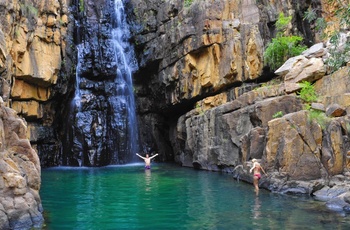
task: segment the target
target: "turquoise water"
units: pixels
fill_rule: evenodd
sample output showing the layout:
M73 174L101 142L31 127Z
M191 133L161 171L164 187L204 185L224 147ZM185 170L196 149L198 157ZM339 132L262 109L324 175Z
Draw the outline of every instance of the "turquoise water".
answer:
M112 229L236 229L350 229L350 217L329 211L325 207L323 203L315 201L309 198L274 194L261 189L259 196L255 196L252 185L234 180L229 174L201 171L169 164L152 164L152 170L144 170L142 163L124 166L115 166L100 168L79 168L59 167L42 170L42 180L41 195L46 223L45 229L107 230Z

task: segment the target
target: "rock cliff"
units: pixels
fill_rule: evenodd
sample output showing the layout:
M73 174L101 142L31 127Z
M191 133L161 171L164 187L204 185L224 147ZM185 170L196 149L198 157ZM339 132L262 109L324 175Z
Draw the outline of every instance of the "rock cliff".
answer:
M328 186L334 175L344 175L348 172L349 130L349 118L348 83L349 67L343 67L335 72L330 71L325 65L333 48L326 40L322 42L322 33L315 24L304 19L306 12L311 8L320 17L331 23L323 33L328 33L335 30L344 30L344 41L349 45L348 28L340 28L339 20L335 15L335 10L348 5L348 1L165 1L131 1L134 18L135 45L139 56L140 69L135 78L135 87L137 95L140 120L147 121L146 125L141 125L141 137L144 143L157 143L156 149L160 149L162 159L172 159L184 166L216 171L232 172L238 178L253 182L248 170L251 165L250 159L258 158L267 169L270 176L260 184L272 191L311 194L324 186ZM276 34L275 24L280 11L292 17L291 24L287 26L288 33L302 36L305 42L310 48L302 55L289 60L276 73L264 64L263 53L267 44ZM322 111L327 117L324 123L312 117L305 108L305 103L298 96L302 81L314 82L319 104L312 105L312 110ZM349 63L349 53L346 53L345 63ZM169 136L169 142L164 141L164 136ZM280 113L280 118L274 117Z
M73 28L74 22L69 5L72 3L68 0L18 1L1 1L0 32L0 44L1 94L4 100L5 104L17 111L20 116L27 120L28 128L27 136L33 147L39 152L42 163L47 166L60 164L61 141L57 137L57 115L66 108L60 105L64 99L73 89L68 87L70 80L75 80L69 76L74 73L75 68L71 61L75 59L73 54L75 49L73 45Z
M227 155L230 151L236 153L227 158L228 162L218 164L234 166L238 164L238 154L240 150L239 135L243 135L260 122L255 111L251 118L245 115L251 114L255 109L252 101L285 95L285 88L272 87L271 92L267 89L260 93L252 90L262 82L266 82L274 78L274 74L264 65L263 58L264 47L276 33L274 25L280 12L289 12L293 17L293 24L296 33L304 36L308 42L313 43L315 38L311 30L311 25L300 18L303 11L309 7L320 8L321 2L306 3L299 1L168 1L162 2L149 0L141 2L135 1L130 1L134 22L135 44L139 57L140 69L134 78L138 102L138 109L141 121L147 121L145 127L141 127L141 137L143 143L157 143L157 148L164 152L163 159L189 159L188 163L181 162L188 166L192 165L192 156L200 155L205 152L211 156L208 152L221 151ZM228 114L232 111L221 112L219 107L228 103L235 104L233 111L242 108L245 112L241 113L237 112L235 117L223 116L226 122L222 122L219 114ZM275 112L284 110L275 105L274 110L265 109L258 116L265 116L265 125ZM298 106L289 108L284 113L293 112L301 109L300 101ZM191 141L198 142L195 148L193 143L187 146L186 135ZM240 130L235 135L228 132L236 128ZM217 162L208 163L218 168ZM163 139L170 134L169 142ZM208 111L208 118L202 115ZM197 138L186 131L196 134ZM267 110L269 114L262 113ZM191 148L188 152L185 148ZM194 119L198 121L189 121ZM181 129L180 133L176 131ZM185 157L180 155L189 155Z
M40 227L43 221L41 200L39 194L41 183L41 171L40 162L37 154L31 146L27 137L27 126L25 121L17 116L15 110L6 107L2 101L0 104L0 229L28 229L31 227Z
M325 65L330 49L335 49L323 39L322 34L341 29L334 11L345 6L349 1L249 0L166 0L124 1L132 34L130 41L134 44L139 68L134 75L134 88L139 127L140 149L158 151L160 161L174 161L184 166L209 170L229 172L242 179L251 181L251 176L247 172L252 158L258 158L271 175L262 181L262 186L277 192L312 193L322 188L335 185L334 176L345 175L349 168L349 85L348 81L349 67L343 67L332 73ZM124 144L124 133L111 124L111 120L119 117L110 103L111 92L116 90L115 74L120 68L116 63L111 32L116 25L113 18L114 0L37 0L31 1L7 0L0 2L0 65L1 95L4 101L4 107L10 107L26 120L28 130L25 134L34 149L38 152L42 166L69 165L77 166L84 160L88 166L101 166L110 162L112 152L119 148L115 139ZM293 18L287 28L288 33L304 37L304 42L310 49L305 53L288 61L276 72L266 65L263 54L267 45L276 35L276 23L280 11ZM313 82L320 100L310 107L327 115L325 125L312 118L304 108L305 104L298 95L301 81ZM84 92L81 102L83 109L72 113L71 103L76 85ZM316 17L333 23L322 31L317 28L316 21L304 20L305 14L310 8ZM19 185L8 187L25 193L22 185L25 181L14 175ZM113 162L123 163L131 160L121 154ZM344 40L348 39L347 31L342 28ZM5 148L8 154L0 159L7 159L11 152ZM76 75L81 76L81 81L76 82ZM34 155L29 147L27 155Z
M168 136L167 130L174 130L179 116L195 108L203 111L234 100L244 92L252 90L255 83L266 82L274 77L273 73L264 65L263 58L264 47L276 33L274 25L280 12L289 12L293 17L293 24L296 33L304 36L308 42L313 43L315 38L311 30L311 25L300 18L302 13L309 7L320 8L320 2L308 3L296 1L168 1L162 2L149 0L141 2L135 1L130 1L134 16L135 45L139 55L140 70L135 77L135 85L138 101L138 109L142 121L147 120L147 124L159 124L160 129L150 130L149 126L141 129L141 137L144 143L163 143L156 147L171 155L163 158L173 159L174 144L164 141L163 137ZM175 142L174 137L170 137L170 142ZM157 100L157 105L151 102ZM174 143L179 146L184 147L183 145ZM154 133L151 137L148 133Z
M68 9L69 1L62 0L28 1L0 1L0 90L1 94L0 117L0 131L1 135L0 146L0 192L1 196L0 207L0 229L29 229L33 227L40 227L43 221L41 201L39 194L41 183L41 167L37 152L41 152L41 163L45 165L56 165L60 163L59 155L61 146L60 141L57 137L56 115L60 112L63 99L62 95L68 95L72 89L68 89L69 75L75 67L71 62L70 56L74 49L71 45L73 40L72 33L73 20L69 20Z

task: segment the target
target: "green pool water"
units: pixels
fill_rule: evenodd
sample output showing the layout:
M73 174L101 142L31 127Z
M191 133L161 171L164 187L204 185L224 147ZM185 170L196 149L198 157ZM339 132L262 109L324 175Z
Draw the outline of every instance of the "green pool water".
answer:
M45 229L107 230L112 229L253 229L350 229L350 220L347 216L327 210L323 203L304 197L273 194L265 190L260 190L259 197L255 196L252 185L235 180L228 174L196 170L169 164L153 164L151 170L144 170L142 163L123 166L114 166L99 168L76 168L62 167L42 169L42 180L41 195L45 220Z

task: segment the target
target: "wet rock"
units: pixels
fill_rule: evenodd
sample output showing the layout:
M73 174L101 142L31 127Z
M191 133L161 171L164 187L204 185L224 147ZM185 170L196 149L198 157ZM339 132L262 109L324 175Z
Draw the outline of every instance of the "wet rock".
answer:
M327 207L331 210L340 212L341 211L346 211L350 210L350 204L347 203L342 199L338 197L330 199L326 203L326 207Z
M349 191L345 192L345 193L343 197L345 202L348 202L346 203L350 204L350 191Z
M326 186L321 189L313 193L313 195L315 198L315 199L323 201L328 201L341 195L349 191L349 188L348 188L341 186L334 186L332 187Z

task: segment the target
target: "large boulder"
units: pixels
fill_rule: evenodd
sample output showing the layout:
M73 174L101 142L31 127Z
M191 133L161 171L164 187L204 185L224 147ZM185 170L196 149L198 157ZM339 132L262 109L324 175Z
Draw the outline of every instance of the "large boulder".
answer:
M323 168L321 162L322 131L320 126L314 122L309 122L306 110L294 113L288 114L281 118L271 120L268 125L269 127L267 135L266 150L264 158L266 163L267 170L272 171L276 170L286 175L290 180L309 180L321 178Z

